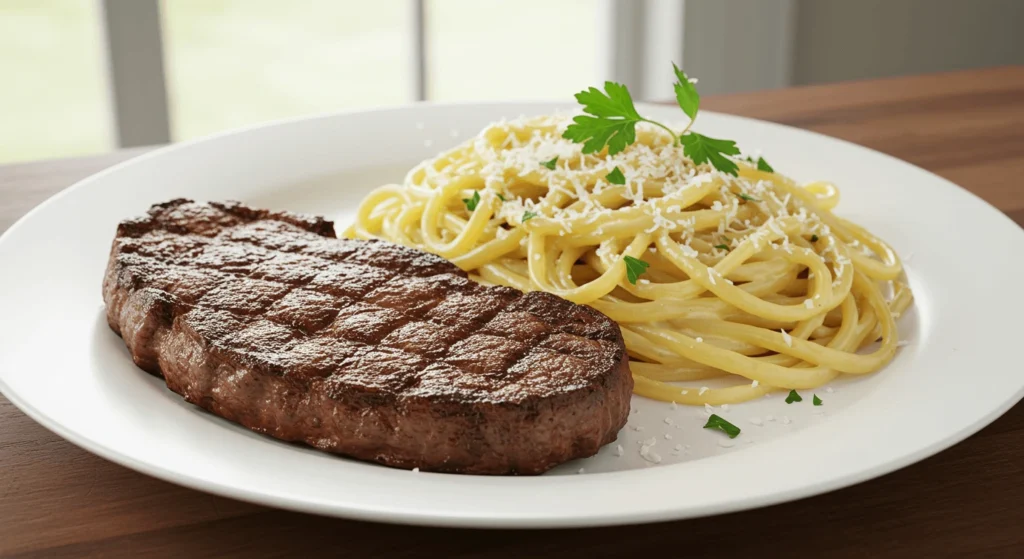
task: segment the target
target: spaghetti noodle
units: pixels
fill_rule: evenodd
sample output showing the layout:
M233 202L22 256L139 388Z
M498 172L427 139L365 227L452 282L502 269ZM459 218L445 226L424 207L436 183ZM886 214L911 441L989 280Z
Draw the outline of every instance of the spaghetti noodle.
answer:
M864 229L831 213L839 201L838 189L827 183L796 184L790 178L740 162L738 177L722 173L707 165L695 165L666 132L643 124L637 128L637 141L616 155L581 153L580 146L561 137L570 119L554 116L495 123L480 135L411 169L404 184L381 186L366 197L346 237L379 238L438 254L464 269L478 282L554 293L573 302L590 305L619 323L630 355L636 393L656 399L694 405L741 402L780 389L811 389L842 375L876 372L893 358L898 344L895 319L912 304L900 261L891 248ZM649 264L634 284L627 277L626 256Z

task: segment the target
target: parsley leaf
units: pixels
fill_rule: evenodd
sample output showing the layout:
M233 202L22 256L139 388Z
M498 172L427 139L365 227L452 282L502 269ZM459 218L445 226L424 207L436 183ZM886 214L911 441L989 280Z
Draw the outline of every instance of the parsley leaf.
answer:
M802 398L795 390L791 390L787 397L784 401L788 404L795 402L801 402Z
M537 217L538 214L532 211L526 210L528 211L525 211L521 220L522 224L529 220L535 217Z
M709 163L722 173L738 176L738 165L728 156L736 156L740 153L734 141L713 138L689 131L700 108L700 97L694 85L683 71L673 63L673 69L677 80L674 84L677 103L691 121L679 136L664 124L642 117L637 110L626 86L615 82L607 81L604 85L604 91L591 87L576 94L575 98L583 107L585 114L574 117L572 124L567 127L562 137L583 145L581 151L585 154L600 152L606 148L608 155L615 155L636 141L636 124L644 122L660 127L672 135L674 145L682 144L684 154L698 164ZM762 158L758 158L757 169L773 173L772 167ZM747 158L753 165L753 159Z
M700 98L693 83L691 83L687 75L678 66L673 63L674 72L678 81L674 84L674 88L678 105L691 120L695 119L699 108Z
M586 154L599 152L607 146L609 155L614 155L622 151L636 140L635 126L640 122L646 122L666 130L673 138L673 142L678 141L674 132L663 124L643 117L637 112L627 86L606 80L603 92L593 87L575 94L575 98L582 106L587 115L580 115L573 118L573 122L561 136L576 143L583 143L582 153Z
M736 176L738 168L737 164L726 156L739 154L739 150L734 141L711 138L694 132L690 132L680 138L683 145L684 154L698 164L709 162L718 170L724 173Z
M636 285L638 277L644 273L649 266L649 263L628 255L623 257L626 267L627 275L627 279L631 284Z
M735 425L729 422L716 414L712 414L704 426L705 429L717 429L722 431L728 435L731 439L736 437L741 433L741 429Z
M739 193L738 196L739 197L744 200L752 202L760 202L761 200L752 197L744 193Z
M584 112L594 116L581 115L574 117L573 122L563 133L563 137L578 143L585 143L581 151L585 154L598 152L607 145L609 155L617 154L635 141L635 125L644 120L637 111L626 86L607 80L604 93L593 87L575 94L576 100L582 105Z
M502 201L507 201L505 197L500 193L496 193L497 197Z
M550 170L554 170L556 169L556 165L559 158L558 156L557 156L552 159L548 161L542 162L541 165L542 165Z
M824 403L823 402L816 394L813 395L813 399L812 401L814 406L820 406Z
M620 169L616 166L613 171L607 174L605 178L609 181L609 183L620 185L624 185L626 181L624 176Z
M466 206L469 211L474 211L481 200L479 192L475 190L471 198L466 198L462 200Z
M724 244L720 244L718 245L714 245L714 248L724 250L728 252L730 249L728 245Z
M811 238L810 239L811 242L816 242L820 239L819 238L816 234L812 234Z

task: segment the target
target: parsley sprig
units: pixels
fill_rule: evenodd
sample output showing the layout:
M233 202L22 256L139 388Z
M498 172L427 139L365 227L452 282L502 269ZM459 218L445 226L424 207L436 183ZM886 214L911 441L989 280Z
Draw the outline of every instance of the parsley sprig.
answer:
M678 137L668 126L640 115L626 86L615 82L605 82L603 91L593 87L575 94L575 98L583 107L585 114L576 116L563 134L564 138L583 144L582 152L586 154L599 152L607 147L608 155L615 155L636 141L636 125L645 122L662 128L672 136L674 145L682 145L684 154L698 164L709 163L721 172L736 176L739 168L730 157L740 153L734 141L713 138L689 131L699 111L700 97L693 83L683 71L673 63L673 67L677 80L674 84L677 103L691 121Z

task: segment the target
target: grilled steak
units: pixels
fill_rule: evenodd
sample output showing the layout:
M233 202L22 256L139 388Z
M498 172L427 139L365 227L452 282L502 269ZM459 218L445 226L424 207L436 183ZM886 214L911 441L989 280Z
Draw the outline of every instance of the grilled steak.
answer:
M317 217L252 209L238 203L201 204L181 199L153 206L146 216L119 224L102 288L110 327L123 338L138 367L164 378L170 389L215 414L272 437L394 467L476 474L538 474L566 460L592 455L615 437L626 421L633 384L619 327L599 312L541 292L523 294L510 288L480 286L454 265L434 255L385 242L336 240L332 223Z

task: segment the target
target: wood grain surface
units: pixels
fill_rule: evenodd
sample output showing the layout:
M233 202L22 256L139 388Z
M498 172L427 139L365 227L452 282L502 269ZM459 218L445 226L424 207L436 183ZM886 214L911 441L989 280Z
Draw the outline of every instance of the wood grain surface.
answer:
M547 531L502 531L417 528L339 520L279 511L204 494L144 476L91 455L42 428L0 397L0 555L52 557L227 556L270 557L325 553L358 557L646 557L699 556L950 557L1024 557L1024 406L1019 405L978 434L945 452L895 473L833 493L763 509L689 521L611 528ZM704 108L775 121L850 140L914 163L962 185L1024 225L1024 66L799 88L709 98ZM137 154L139 150L94 157L0 167L0 232L51 194L84 177Z

